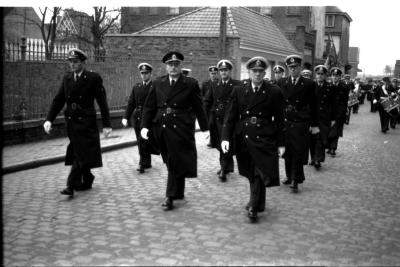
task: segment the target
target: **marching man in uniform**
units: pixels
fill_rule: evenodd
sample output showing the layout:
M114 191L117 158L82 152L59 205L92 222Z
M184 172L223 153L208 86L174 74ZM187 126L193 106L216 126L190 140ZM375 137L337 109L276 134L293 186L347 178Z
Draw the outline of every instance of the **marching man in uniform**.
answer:
M122 125L127 128L128 122L133 112L133 125L135 132L138 144L139 158L140 156L139 165L137 171L140 173L144 173L144 169L151 168L151 153L156 154L155 150L151 150L151 144L143 139L140 135L140 125L142 118L142 112L144 103L152 85L151 76L152 78L152 71L153 67L147 63L141 63L137 66L141 76L142 82L135 85L132 90L125 113L122 120Z
M233 65L229 60L223 59L217 63L220 74L221 80L213 89L208 91L204 101L204 107L207 114L209 114L210 133L213 137L210 139L215 140L215 144L212 144L214 148L218 149L220 154L219 159L220 165L220 169L217 173L221 182L226 182L227 178L227 174L234 171L233 153L231 149L228 153L223 153L220 146L221 140L222 127L225 115L226 107L229 102L233 87L240 84L240 81L232 79L231 76Z
M318 108L314 82L311 80L300 76L302 58L297 55L289 55L285 60L289 70L289 76L280 80L279 85L283 93L285 101L284 105L285 123L286 134L285 135L285 147L286 151L284 155L285 163L285 167L287 178L283 183L291 186L293 194L298 192L298 184L302 184L305 179L304 170L304 165L308 164L309 142L309 131L313 134L319 133L318 122Z
M283 77L285 73L285 68L283 66L279 65L275 65L273 68L274 76L275 76L273 80L271 81L273 84L277 84L282 77L283 79Z
M253 222L258 218L258 212L264 211L265 207L265 187L279 186L279 156L282 156L285 150L284 143L283 95L279 87L271 84L263 80L268 66L266 58L260 57L253 57L246 64L251 79L243 81L243 84L234 87L231 101L228 105L223 127L221 147L223 152L227 153L233 145L230 140L235 140L236 154L238 166L239 174L248 178L250 185L250 199L246 207L248 210L248 216Z
M145 102L143 112L141 135L144 139L148 139L149 131L153 131L154 136L159 147L163 160L167 167L168 173L166 194L166 198L162 205L165 211L173 209L173 201L177 199L184 199L185 178L197 177L197 155L195 139L195 118L197 117L198 123L202 131L208 131L208 123L206 115L203 108L198 82L194 78L186 77L181 74L181 63L185 58L179 51L170 51L163 57L162 62L166 64L167 75L158 78L153 81L153 85Z
M44 129L47 134L50 134L52 123L66 103L65 115L67 132L70 142L67 148L65 165L72 165L70 173L67 180L67 187L59 193L73 197L75 191L91 189L95 177L90 170L102 166L102 161L100 141L96 118L96 111L94 105L95 99L101 111L104 136L107 138L111 131L111 127L110 118L105 89L103 86L102 79L97 73L85 70L84 63L88 56L81 49L73 48L68 53L68 59L71 70L71 72L65 75L58 92L54 98L44 124Z

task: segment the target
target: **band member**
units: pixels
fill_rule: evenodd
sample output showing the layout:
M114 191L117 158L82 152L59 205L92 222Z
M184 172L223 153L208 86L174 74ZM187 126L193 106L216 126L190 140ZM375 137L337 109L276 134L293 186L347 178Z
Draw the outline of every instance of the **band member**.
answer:
M284 107L285 113L285 127L286 131L285 140L285 145L286 151L284 155L285 163L285 167L287 178L283 183L288 185L291 184L292 192L298 192L298 184L302 183L305 179L304 172L304 167L308 162L309 140L309 130L314 134L319 133L318 122L318 108L314 82L311 80L300 76L302 58L297 55L291 55L286 58L286 64L289 70L289 76L280 80L278 84L283 93L285 101Z
M347 89L349 92L349 97L351 97L351 95L355 94L354 90L355 88L354 84L351 82L350 77L352 77L348 74L345 74L344 77L343 86L347 87ZM346 114L346 119L345 123L349 125L352 109L354 114L358 112L358 103L350 106L348 106Z
M67 148L65 161L65 165L72 165L70 173L67 180L67 187L59 193L70 196L74 196L74 190L87 190L91 189L95 177L90 170L102 166L102 160L99 133L96 118L96 112L94 104L95 99L101 111L104 137L108 137L111 131L111 127L109 111L106 97L106 93L100 75L85 69L85 62L87 55L79 49L75 48L68 51L68 60L71 71L64 76L58 92L54 98L49 111L44 126L45 133L50 134L52 123L66 103L65 115L67 132L70 142Z
M152 87L152 82L151 80L153 67L147 63L140 63L138 66L142 81L141 83L137 83L133 88L129 98L127 107L124 115L122 121L122 125L127 128L128 122L133 112L133 120L132 120L138 144L139 158L139 166L137 170L140 173L144 173L144 169L151 168L151 144L142 139L140 135L140 124L142 119L142 115L143 105L151 87Z
M234 168L233 154L231 150L229 153L223 153L220 147L222 127L225 115L226 107L229 102L232 91L234 86L240 84L240 81L232 79L231 77L233 65L229 60L223 59L218 62L217 66L220 74L221 80L214 89L209 91L205 98L204 105L206 113L211 115L209 116L210 130L210 134L215 136L210 139L218 141L214 144L212 142L212 147L217 148L220 153L219 159L220 163L220 169L217 173L221 182L226 182L228 173L233 172Z
M188 77L191 71L191 69L186 68L182 68L181 71L182 75L187 77L187 75Z
M331 86L326 81L328 70L324 65L319 65L314 68L314 72L316 76L316 80L315 87L316 93L319 109L319 126L320 132L317 134L310 134L310 150L311 160L310 165L314 165L317 170L321 167L321 162L324 162L325 158L325 149L327 145L328 141L328 137L330 129L336 122L334 117L335 111L335 102L336 96L335 92Z
M301 71L301 75L303 78L312 79L312 72L310 70L306 69L305 69Z
M219 79L218 78L218 67L216 66L211 66L208 68L209 74L209 78L208 80L203 82L201 86L201 93L203 101L203 105L206 96L210 90L214 90L214 89L218 83ZM213 129L210 129L209 143L206 145L209 147L216 147L218 144L218 140L216 140L217 133L213 132ZM209 112L208 114L207 112L207 117L210 123L210 121L211 121Z
M377 105L377 109L379 113L381 128L381 132L386 133L389 129L389 123L391 122L394 124L396 123L391 121L395 119L392 117L391 113L387 112L384 107L382 103L382 101L387 100L392 96L392 92L390 86L390 81L388 77L385 77L381 80L385 83L383 85L378 87L376 91L373 102Z
M145 102L143 112L141 135L144 139L148 139L148 132L152 131L159 147L163 160L167 167L168 174L166 194L166 198L162 205L166 211L173 209L173 200L184 198L185 178L197 177L197 155L195 139L195 118L197 117L198 123L202 131L208 130L208 123L206 115L203 109L198 82L194 78L186 77L181 74L181 63L185 58L179 51L170 51L163 57L162 62L166 64L167 75L159 77L153 81L153 85Z
M285 72L285 68L283 66L279 65L275 65L273 68L274 75L274 79L271 82L274 84L278 83L280 79L284 76Z
M349 92L350 88L348 86L344 86L341 80L341 76L343 72L340 68L336 67L332 67L330 71L332 83L332 88L336 94L335 107L335 123L331 128L329 132L328 138L327 153L334 157L336 154L336 149L337 151L339 137L343 137L343 130L344 124L346 120L346 114L348 110L348 104Z
M360 84L359 104L361 105L364 104L365 99L367 91L366 90L366 85L365 83L360 81L360 78L356 78L355 80L355 84L358 83Z
M394 90L394 91L397 95L397 97L400 97L400 86L397 78L393 78L392 81L392 86ZM400 107L398 107L397 123L399 124L400 122Z
M355 78L353 85L354 85L353 93L357 96L358 96L357 98L359 102L355 105L353 107L353 113L356 114L357 114L359 109L359 105L363 103L361 103L361 97L362 99L364 89L363 88L362 84L360 82L360 78Z
M367 99L370 103L370 112L376 113L374 112L376 112L375 108L375 104L373 103L375 92L376 85L374 84L373 83L372 79L370 79L367 81L367 85L365 86L366 96L367 94Z
M285 150L284 145L284 135L283 96L279 87L263 80L266 73L267 61L264 57L253 57L245 64L249 72L250 78L234 88L231 101L228 105L222 132L222 139L221 146L224 153L228 152L233 145L235 148L238 165L239 174L248 178L250 185L250 199L246 207L248 210L248 216L253 222L258 218L258 212L264 211L265 207L265 187L279 186L279 156L283 155ZM229 140L235 140L235 145Z

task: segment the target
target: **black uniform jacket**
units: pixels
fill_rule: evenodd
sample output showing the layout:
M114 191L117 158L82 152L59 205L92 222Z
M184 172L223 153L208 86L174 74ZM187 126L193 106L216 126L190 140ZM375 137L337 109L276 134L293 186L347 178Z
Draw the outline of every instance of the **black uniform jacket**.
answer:
M338 84L331 84L332 89L336 92L336 96L335 105L336 109L335 114L335 121L336 121L335 125L331 128L329 133L329 137L339 137L343 136L343 129L346 118L347 108L348 110L348 104L349 94L351 89L350 86L346 86L343 82L339 82Z
M279 169L278 146L284 146L284 128L283 105L283 96L281 91L278 86L270 84L264 81L257 93L253 92L251 82L244 81L242 85L235 86L233 91L231 100L227 108L222 133L222 140L230 141L234 135L237 162L239 173L244 176L250 178L254 175L254 168L257 167L263 174L263 179L266 186L279 186Z
M170 87L169 76L165 75L153 81L153 85L146 100L144 105L142 127L153 131L161 153L164 162L169 168L169 172L182 176L188 177L197 177L197 154L194 135L195 131L195 122L196 116L201 130L203 131L208 130L208 123L206 115L203 109L202 101L200 95L200 89L198 83L194 78L188 77L180 76L174 87Z
M224 120L226 108L230 100L230 97L232 93L233 87L242 84L239 80L230 79L225 86L222 83L222 81L218 82L215 87L210 89L204 99L204 108L206 112L209 116L210 134L211 146L219 150L221 141L220 135L222 130L222 125Z
M106 93L102 82L102 78L96 73L84 70L79 78L75 83L73 72L65 74L61 85L52 103L46 120L52 122L66 103L65 116L68 136L70 140L67 150L65 164L72 165L74 158L78 160L81 165L89 168L102 167L102 162L100 142L98 127L96 121L96 112L94 104L94 98L97 102L102 116L102 121L103 127L111 127L109 111L106 97Z
M208 79L208 80L203 82L201 86L201 95L203 98L206 97L207 93L213 88L217 85L218 81L219 80L213 81L210 80L212 79Z
M288 149L292 152L295 161L301 161L305 164L307 164L308 158L308 154L309 126L315 127L319 124L318 120L319 116L317 99L315 91L315 85L313 81L309 79L301 77L298 80L296 84L292 84L291 76L279 80L278 84L281 89L285 99L284 108L286 126L286 135L285 139L286 143L286 149Z
M327 139L329 134L331 121L335 121L336 105L336 92L328 82L324 81L320 86L316 81L315 85L316 93L319 109L319 122L320 134L323 144L327 144Z
M394 88L391 86L387 86L385 87L386 91L386 94L382 86L378 86L376 89L374 96L374 99L377 100L377 104L376 104L378 108L383 108L380 101L383 101L381 100L387 98L392 94L390 93L395 92Z
M142 83L138 83L133 86L132 91L129 98L127 107L126 108L124 116L125 119L129 120L133 113L132 123L135 129L136 128L140 128L141 123L143 106L146 98L152 86L152 81L149 81L146 85L146 86Z

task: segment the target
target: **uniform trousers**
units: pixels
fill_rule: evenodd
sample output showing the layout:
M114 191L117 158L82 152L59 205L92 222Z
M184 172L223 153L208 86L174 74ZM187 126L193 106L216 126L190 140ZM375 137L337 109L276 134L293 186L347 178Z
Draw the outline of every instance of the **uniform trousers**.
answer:
M93 174L90 172L90 168L85 167L81 166L77 160L74 160L68 177L67 180L67 187L74 189L78 189L83 186L85 186L92 185L94 178Z
M166 197L168 197L174 199L180 199L184 198L185 184L185 177L180 175L175 174L169 171L168 172L167 186L166 193Z
M320 162L324 162L325 158L325 149L322 140L321 136L318 132L318 134L311 134L310 132L310 146L309 150L310 150L311 161L316 162L316 161Z
M141 165L143 167L150 167L151 165L151 153L149 153L147 147L146 149L146 144L144 140L142 138L140 134L140 130L139 126L137 129L136 127L134 128L138 144L139 158L140 156L139 165Z
M390 110L390 115L391 115L389 119L390 125L391 128L395 128L398 119L399 113L397 108Z
M263 174L262 173L258 168L254 166L254 160L252 164L254 171L252 176L248 178L250 186L250 199L248 205L250 207L256 208L259 211L263 211L265 208L266 188L264 182L262 178Z
M383 131L385 132L389 130L389 126L390 116L383 108L381 105L378 109L380 120L381 127L381 131Z
M218 146L219 154L220 152L219 159L222 172L223 171L227 173L228 172L233 172L234 170L234 164L233 157L231 153L223 153L220 147L221 146ZM219 139L221 139L222 129L223 118L216 120L216 124L218 132Z
M305 179L303 162L300 158L299 160L290 149L286 149L285 152L284 158L285 164L285 169L287 178L291 181L294 181L298 183L302 183Z

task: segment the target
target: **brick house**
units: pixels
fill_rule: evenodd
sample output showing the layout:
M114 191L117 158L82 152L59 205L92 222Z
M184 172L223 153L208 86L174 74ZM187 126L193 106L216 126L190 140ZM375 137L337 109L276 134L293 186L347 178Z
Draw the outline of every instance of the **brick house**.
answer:
M37 22L40 26L41 20L35 11L32 7L3 7L3 25L2 23L3 30L3 41L16 42L21 42L21 37L25 36L30 39L42 39L42 35L40 29L36 24Z
M239 79L248 78L248 73L245 67L246 61L254 56L263 56L268 59L271 66L278 63L283 64L285 57L290 54L299 53L296 49L284 35L271 18L244 7L226 7L226 28L221 30L226 32L226 39L220 36L221 7L203 7L165 21L131 34L107 34L104 43L109 56L125 56L131 53L136 54L147 53L156 57L156 70L157 74L163 74L164 67L161 63L161 58L164 53L173 49L179 49L185 56L184 66L192 69L192 76L200 80L206 79L208 75L207 70L208 65L215 65L222 57L230 59L234 65L234 78ZM271 78L271 67L267 72L267 77ZM221 49L225 52L225 56L221 56Z
M353 78L357 77L358 73L363 71L358 68L359 60L359 55L360 51L359 47L349 47L348 60L348 64L352 67L349 71L350 76L351 74L351 78Z
M336 50L338 62L339 61L343 67L348 64L349 54L350 24L352 20L350 16L345 12L341 11L338 7L334 6L326 6L325 33L325 41L328 45L330 38L333 42Z

